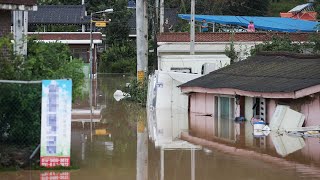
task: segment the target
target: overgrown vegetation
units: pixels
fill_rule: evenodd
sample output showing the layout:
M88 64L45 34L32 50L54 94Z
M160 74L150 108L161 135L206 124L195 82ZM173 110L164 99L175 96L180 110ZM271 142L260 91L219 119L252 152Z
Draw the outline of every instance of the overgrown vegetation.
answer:
M301 53L303 49L303 47L301 43L299 42L292 42L288 36L278 37L280 36L274 36L271 41L265 41L265 42L261 44L255 45L255 48L251 50L251 55L253 55L259 52L264 51L284 51L297 53Z
M49 79L72 79L73 83L73 99L81 97L81 89L84 82L84 74L82 68L83 64L81 60L76 59L70 60L71 53L66 45L58 43L44 43L32 41L33 39L28 42L28 56L23 58L24 57L15 56L12 49L12 44L7 40L11 38L0 38L0 49L6 46L9 52L9 57L0 56L0 79L11 80L25 80L25 81ZM10 84L0 83L0 143L12 144L26 146L32 146L40 141L40 128L41 106L41 84Z
M251 55L253 55L259 52L266 51L272 51L277 52L281 51L283 52L302 53L315 54L319 54L320 52L320 38L318 34L314 34L309 37L309 41L301 43L302 42L294 42L287 36L273 36L271 41L267 41L261 44L255 45L255 46L251 51Z
M231 64L235 62L237 60L238 56L234 46L234 33L231 34L230 42L229 46L226 46L225 49L226 57L227 55L230 59L230 62Z
M131 97L126 99L128 100L136 102L144 106L146 105L147 98L148 82L146 78L145 79L144 81L140 82L135 78L136 79L132 79L130 83L130 86L125 88L123 91L129 93Z
M102 53L100 57L99 72L106 72L111 73L109 72L124 73L134 73L136 70L136 46L134 41L128 41L125 43L116 43L111 46L106 52Z

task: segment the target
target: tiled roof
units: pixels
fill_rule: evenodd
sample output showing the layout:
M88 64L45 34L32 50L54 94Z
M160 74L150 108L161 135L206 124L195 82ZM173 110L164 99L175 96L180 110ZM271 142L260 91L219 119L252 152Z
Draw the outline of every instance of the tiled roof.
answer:
M39 7L38 5L38 10L36 11L29 12L29 24L87 24L91 21L86 17L85 16L85 7L82 5L40 5Z
M198 87L211 89L224 88L238 89L239 90L254 92L269 92L273 93L276 92L287 93L296 91L320 84L320 56L302 55L283 53L273 54L275 53L262 53L247 59L233 64L212 72L206 75L181 85L180 87Z
M236 32L238 33L234 33L234 41L250 42L251 41L255 42L260 41L267 41L271 40L273 36L289 36L291 40L296 41L306 41L311 33L283 33L261 32ZM229 42L231 39L231 33L225 32L212 32L210 33L196 33L196 42ZM160 42L190 42L190 34L187 32L180 32L176 33L164 33L158 34L157 41Z
M22 5L27 5L29 6L36 5L36 2L38 1L34 0L0 0L0 4L7 4Z

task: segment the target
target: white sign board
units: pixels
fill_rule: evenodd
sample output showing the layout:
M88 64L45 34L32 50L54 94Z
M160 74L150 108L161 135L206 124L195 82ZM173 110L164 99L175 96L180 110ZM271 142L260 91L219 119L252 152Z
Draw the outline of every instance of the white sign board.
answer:
M70 166L70 154L71 132L71 118L72 84L72 80L42 80L42 96L41 131L41 142L40 161L40 165L45 167L66 166Z

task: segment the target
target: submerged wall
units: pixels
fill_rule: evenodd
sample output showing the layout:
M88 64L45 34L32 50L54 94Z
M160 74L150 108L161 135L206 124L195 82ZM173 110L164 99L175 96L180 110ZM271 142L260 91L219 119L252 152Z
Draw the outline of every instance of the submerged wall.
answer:
M305 115L305 121L304 125L307 126L313 126L320 125L320 99L319 95L317 95L313 97L307 97L296 99L269 99L267 102L267 119L269 123L271 119L274 112L276 108L277 104L288 105L292 109L301 113Z

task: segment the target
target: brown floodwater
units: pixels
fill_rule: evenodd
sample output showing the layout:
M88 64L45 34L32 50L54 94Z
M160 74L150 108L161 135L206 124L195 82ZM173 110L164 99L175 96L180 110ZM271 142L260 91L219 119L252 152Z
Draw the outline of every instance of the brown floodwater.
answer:
M230 136L223 138L223 131L218 138L205 138L200 134L194 133L187 134L186 138L208 147L195 150L185 149L163 149L155 148L154 144L148 140L148 135L145 129L147 118L145 108L127 101L115 101L113 97L115 90L124 87L129 80L127 76L119 75L99 75L95 92L95 106L100 109L102 116L100 122L95 122L91 134L89 122L72 122L72 141L71 160L73 165L81 167L77 170L67 171L26 171L0 172L0 180L45 180L49 179L96 180L104 179L117 180L143 180L147 179L154 180L204 180L215 179L260 180L279 179L283 180L308 179L320 179L320 148L319 139L315 138L303 139L304 145L301 149L288 153L284 152L288 147L284 144L283 155L279 155L274 147L280 144L275 145L269 136L265 138L252 136L241 142L242 134L236 134L243 131L241 126L232 126L231 130L234 134L227 132ZM207 143L199 141L199 137L208 141ZM279 143L287 140L280 139ZM289 146L297 142L293 141ZM224 130L230 131L230 128Z

